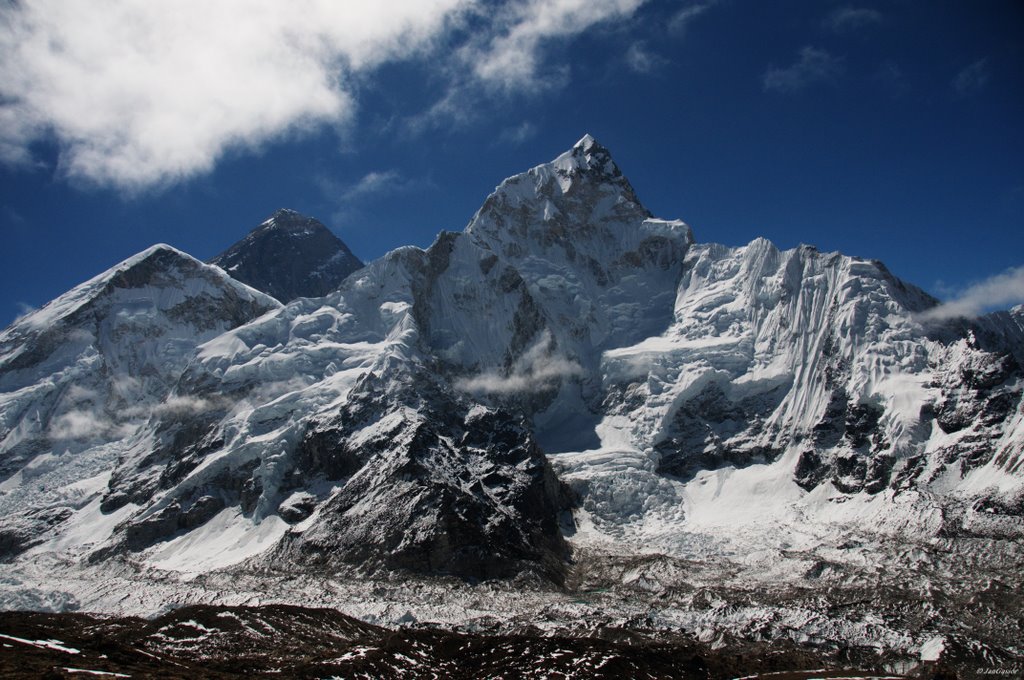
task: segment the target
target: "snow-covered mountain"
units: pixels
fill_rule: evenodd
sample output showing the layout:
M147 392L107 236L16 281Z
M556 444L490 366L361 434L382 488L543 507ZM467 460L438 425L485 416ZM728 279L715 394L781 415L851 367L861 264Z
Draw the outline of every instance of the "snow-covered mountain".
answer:
M469 581L531 575L569 589L625 589L603 612L670 597L669 626L814 636L912 647L923 624L892 620L881 628L841 613L768 615L748 601L742 611L697 604L694 581L744 588L865 588L901 573L905 547L950 589L957 578L947 554L985 554L970 578L1020 580L1011 568L1024 530L1024 309L941 323L926 320L937 300L894 277L881 263L806 247L782 251L763 238L738 248L697 242L686 223L652 218L605 148L588 136L558 158L502 182L462 232L443 232L429 249L399 248L312 297L299 296L283 306L170 248L151 249L65 295L0 335L0 492L3 549L21 577L0 593L8 602L68 602L128 611L97 578L97 565L131 565L132 578L152 584L175 572L220 583L217 597L197 586L180 587L205 603L226 595L216 569L248 574L365 574L402 580L450 575ZM286 300L268 281L297 280L259 269L273 260L287 272L319 271L290 249L268 255L283 224L310 223L279 212L234 249L244 267L223 256L215 261L233 275ZM71 593L33 573L53 560L90 585ZM305 602L310 589L276 584L277 597ZM337 596L346 607L366 607L366 594ZM1003 609L991 625L1019 625Z
M0 530L0 555L17 554L69 520L85 520L77 515L107 483L109 474L127 441L150 419L174 420L205 408L205 404L171 393L198 345L281 305L277 301L166 245L157 245L128 259L15 322L0 335L0 471L3 526Z
M299 297L319 297L333 291L348 275L362 267L362 263L339 238L320 222L291 210L280 209L244 238L210 261L225 270L234 278L283 302L288 302Z

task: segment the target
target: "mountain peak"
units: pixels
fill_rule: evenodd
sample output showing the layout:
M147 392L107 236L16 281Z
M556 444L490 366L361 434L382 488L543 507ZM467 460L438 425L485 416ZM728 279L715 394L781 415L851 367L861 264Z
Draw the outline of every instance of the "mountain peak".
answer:
M595 145L601 146L600 145L593 136L587 133L573 146L574 149L579 148L586 150Z
M623 248L642 232L641 225L652 216L640 202L628 180L619 169L608 150L587 134L569 149L551 161L504 180L488 198L467 227L467 232L490 249L517 257L528 252L545 253L545 257L563 257L552 253L551 248L562 250L567 262L587 262L585 255L599 261L607 257L609 244L616 243Z
M560 173L570 176L586 175L593 179L606 181L613 180L620 180L628 184L612 157L610 151L589 134L585 134L571 149L563 153L551 163Z
M227 271L232 277L284 302L300 297L320 297L334 290L348 274L362 267L363 263L350 251L346 244L317 219L306 216L294 210L282 208L278 210L241 240L210 261Z
M307 232L330 231L323 223L318 220L291 209L283 208L277 210L267 219L258 226L250 235L266 229L275 229L290 232Z

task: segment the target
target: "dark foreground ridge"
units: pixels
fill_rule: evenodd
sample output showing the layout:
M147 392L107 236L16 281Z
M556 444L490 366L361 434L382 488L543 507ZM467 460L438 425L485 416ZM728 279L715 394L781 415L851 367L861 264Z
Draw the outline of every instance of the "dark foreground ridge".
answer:
M334 610L275 605L259 607L186 606L153 619L102 617L76 613L0 612L0 677L13 678L107 677L184 678L238 678L272 672L275 677L316 678L730 678L770 674L773 680L816 678L899 677L878 668L823 658L787 645L750 645L743 649L711 649L707 644L683 637L654 641L624 629L600 629L595 637L543 636L532 630L515 635L456 633L426 626L392 630L364 623ZM926 665L913 678L959 677L947 668Z

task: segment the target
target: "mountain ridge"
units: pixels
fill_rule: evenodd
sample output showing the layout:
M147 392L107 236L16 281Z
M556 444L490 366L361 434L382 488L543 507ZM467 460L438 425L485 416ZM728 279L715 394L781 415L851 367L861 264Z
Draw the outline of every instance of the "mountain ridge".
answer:
M881 263L804 246L781 251L765 238L737 247L697 242L685 222L653 218L605 148L588 135L558 158L501 182L461 232L442 232L429 248L401 247L349 274L324 296L298 297L281 306L261 297L265 310L181 346L173 379L163 380L151 406L118 437L80 442L91 482L71 493L66 462L43 435L27 453L15 454L5 438L0 451L12 472L0 486L11 564L31 575L37 561L59 556L72 575L114 564L146 578L217 583L218 575L358 575L375 583L455 578L471 584L499 581L531 587L610 588L612 610L641 592L672 597L681 611L671 625L698 625L688 578L779 593L796 588L866 588L904 546L948 545L993 563L990 573L1006 579L1016 540L1024 535L1024 413L1022 405L1024 334L1017 310L969 321L923 322L920 315L937 301L898 279ZM832 636L853 635L866 644L873 633L857 622L826 611ZM949 588L961 576L928 547L936 588ZM906 646L921 629L902 620L877 635ZM101 586L82 595L89 606L118 608ZM9 431L30 427L10 408L2 413ZM816 623L766 623L773 636ZM715 610L706 626L728 627L728 612ZM25 480L49 490L42 501L29 497ZM993 619L1012 628L1012 607ZM14 374L0 363L0 386Z

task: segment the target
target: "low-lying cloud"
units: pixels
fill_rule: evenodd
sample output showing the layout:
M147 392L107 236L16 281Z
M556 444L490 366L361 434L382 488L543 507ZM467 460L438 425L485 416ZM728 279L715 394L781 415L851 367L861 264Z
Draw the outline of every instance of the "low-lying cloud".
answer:
M508 372L488 371L473 377L458 381L455 387L466 392L506 395L538 392L556 387L560 381L582 375L583 368L576 362L553 353L551 333L545 332L538 340L525 351Z
M51 438L58 440L77 440L90 439L103 435L118 435L119 427L108 418L97 412L89 409L79 409L70 411L60 415L51 422L48 433Z
M49 425L47 435L52 439L62 441L85 441L99 438L114 439L128 436L147 420L153 417L162 418L185 418L223 405L220 400L186 395L171 395L159 403L129 406L110 413L99 402L100 394L94 390L73 386L68 391L65 397L74 407L53 419Z
M220 407L219 403L213 400L189 395L171 395L161 402L153 405L148 405L129 408L123 411L124 415L130 418L169 417L185 417Z
M938 306L920 314L919 319L926 321L942 320L954 318L972 318L992 310L1024 303L1024 265L1007 270L986 280L971 285L955 298Z

